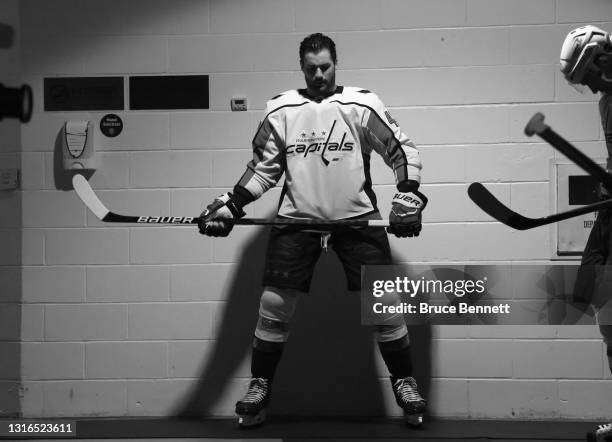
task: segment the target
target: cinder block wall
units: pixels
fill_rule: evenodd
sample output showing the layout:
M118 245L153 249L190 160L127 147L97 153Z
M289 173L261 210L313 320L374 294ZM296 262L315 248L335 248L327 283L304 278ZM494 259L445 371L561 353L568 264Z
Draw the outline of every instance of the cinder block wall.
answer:
M567 31L581 24L594 23L612 31L612 7L609 0L309 0L216 0L144 1L25 0L20 3L21 79L34 87L36 100L33 121L21 129L23 181L22 279L21 410L24 416L163 416L177 413L188 399L204 394L207 414L231 416L233 403L244 391L248 368L247 346L224 371L225 384L202 390L201 377L224 350L215 347L221 334L229 338L238 319L252 328L256 315L257 277L247 271L263 259L259 229L236 228L228 239L204 239L191 227L164 228L104 225L91 216L73 193L58 186L56 156L59 130L66 119L92 119L97 124L103 113L43 113L42 78L52 76L210 73L210 111L120 112L125 126L122 134L112 140L96 133L102 165L90 180L93 187L113 210L139 214L198 213L211 198L231 188L250 157L250 142L266 100L278 92L303 85L296 52L300 40L310 32L325 31L335 39L339 50L338 83L374 89L423 153L423 191L430 196L423 233L418 239L391 241L400 262L547 263L550 257L548 229L516 232L492 221L471 203L465 192L470 181L484 182L510 207L539 217L549 213L549 160L556 155L547 145L523 136L523 126L535 110L545 112L548 121L592 156L603 157L604 149L595 96L575 94L558 73L558 50ZM612 383L604 362L602 344L595 326L468 327L440 326L429 329L428 352L415 354L415 362L429 366L428 391L432 414L444 417L584 419L611 416ZM383 211L387 213L393 190L391 174L379 160L372 170ZM279 194L274 189L248 209L249 215L269 215ZM388 414L397 414L378 359L382 398ZM249 112L231 113L228 106L232 96L248 97ZM362 414L359 392L338 387L334 394L347 396ZM243 289L250 295L226 310L229 294ZM318 414L315 407L299 412ZM329 376L338 376L330 363Z
M22 315L28 315L30 307L20 308L21 280L21 259L22 203L20 190L0 190L0 406L0 415L18 415L20 406L19 399L21 323ZM20 28L18 0L0 1L0 83L9 88L20 87L19 66ZM20 140L20 125L15 119L5 119L0 120L0 169L21 169Z

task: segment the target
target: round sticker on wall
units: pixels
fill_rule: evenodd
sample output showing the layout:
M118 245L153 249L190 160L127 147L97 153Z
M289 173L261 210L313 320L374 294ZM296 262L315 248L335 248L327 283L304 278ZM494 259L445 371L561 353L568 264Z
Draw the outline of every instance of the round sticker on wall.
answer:
M100 124L100 129L103 134L108 137L115 137L119 135L122 131L123 127L123 123L121 119L118 115L112 114L107 114L101 119Z

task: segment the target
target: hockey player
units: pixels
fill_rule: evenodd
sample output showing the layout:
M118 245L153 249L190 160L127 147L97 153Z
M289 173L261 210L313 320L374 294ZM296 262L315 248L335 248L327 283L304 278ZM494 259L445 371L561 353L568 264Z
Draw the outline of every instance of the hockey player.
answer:
M599 109L608 152L607 165L608 172L612 172L612 41L609 33L590 25L577 28L567 35L561 50L561 71L570 83L589 87L595 93L600 91ZM575 295L579 300L592 303L596 309L599 326L605 344L610 370L612 371L612 302L612 281L610 277L612 270L612 239L610 232L612 225L612 209L605 209L599 212L587 242L584 252L575 287ZM601 425L593 432L587 435L587 441L603 441L612 442L612 423ZM600 191L603 198L610 198L611 189L607 189L602 185Z
M307 88L286 91L268 101L264 116L253 139L253 157L232 192L218 197L202 213L210 219L200 224L200 233L211 236L227 236L232 228L231 219L244 216L243 208L276 184L284 173L285 177L277 216L304 220L380 219L370 176L370 154L375 150L394 171L398 191L392 201L389 232L399 237L418 236L421 229L421 213L427 203L426 197L419 192L421 162L417 148L403 133L377 96L369 90L336 85L335 74L337 60L335 43L328 36L318 33L304 38L299 47L300 64ZM289 334L288 327L299 296L308 292L314 267L323 249L327 250L328 241L343 264L349 290L360 290L360 265L383 265L391 263L390 249L386 232L379 228L345 228L324 232L275 227L270 233L259 313L252 349L252 377L246 395L235 405L240 425L246 427L260 424L265 418L265 409L270 399L274 375ZM412 372L408 333L402 314L389 314L374 329L379 348L390 374L394 395L409 424L421 425L426 403L419 393ZM388 303L396 304L400 302L398 295Z

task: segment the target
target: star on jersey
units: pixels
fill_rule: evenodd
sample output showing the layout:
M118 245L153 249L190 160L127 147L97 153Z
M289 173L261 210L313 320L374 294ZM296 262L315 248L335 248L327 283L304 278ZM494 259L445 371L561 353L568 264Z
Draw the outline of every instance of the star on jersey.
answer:
M321 137L326 135L327 131L321 131L320 134L317 131L313 130L305 130L303 129L300 134L301 135L301 139L306 140L312 140L314 141L321 138Z

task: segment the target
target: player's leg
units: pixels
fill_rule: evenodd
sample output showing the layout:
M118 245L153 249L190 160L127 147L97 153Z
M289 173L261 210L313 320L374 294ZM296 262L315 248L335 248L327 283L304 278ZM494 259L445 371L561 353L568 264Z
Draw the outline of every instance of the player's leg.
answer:
M597 313L597 318L600 330L605 346L609 369L612 374L612 305L612 301L602 307ZM591 442L612 442L612 423L607 423L598 426L594 431L588 433L587 440ZM612 287L607 285L608 294L612 293Z
M598 322L600 322L599 328L606 346L606 351L609 367L612 373L612 311L609 309L605 309L598 312ZM587 434L587 441L592 442L612 442L612 423L607 423L598 426L595 430ZM603 321L607 324L602 324Z
M612 322L610 322L605 325L600 325L599 328L603 338L606 348L606 352L608 363L609 369L612 374Z
M607 210L599 212L589 236L583 253L581 262L574 287L574 301L581 303L592 303L602 267L608 257L609 243L609 228L606 226L605 219L610 217Z
M411 352L409 338L403 315L397 313L377 316L378 323L375 327L375 335L381 355L389 371L394 395L399 406L403 409L406 422L415 426L421 425L426 408L426 402L418 392L416 382L412 376L412 369ZM332 245L343 265L347 279L348 290L359 291L361 287L361 265L391 265L391 259L390 248L386 232L382 229L370 228L363 229L352 229L335 234L332 238ZM385 295L379 302L390 305L399 305L402 301L397 293Z
M597 266L597 277L594 286L593 301L593 306L596 312L596 317L606 350L607 359L612 373L612 256L609 251L612 247L612 237L609 232L612 227L611 213L607 210L606 213L598 215L599 220L604 222L600 229L604 232L599 235L606 241L607 245L603 250L605 258L605 263Z
M593 275L591 301L597 312L596 316L600 331L605 345L607 358L609 367L612 373L612 257L610 253L612 238L610 231L612 225L611 212L607 210L599 213L587 244L579 272L589 272ZM612 423L607 423L598 426L594 431L587 434L587 440L594 442L612 442ZM586 267L591 270L582 270ZM589 266L585 265L585 260Z
M397 404L403 409L406 422L413 426L420 426L423 422L424 415L426 411L426 402L419 392L417 384L412 375L413 367L409 337L403 316L398 314L388 314L381 323L375 326L375 334L380 353L390 374L390 379L393 391ZM389 293L384 296L386 304L399 305L401 301L398 293Z
M239 424L243 427L249 427L262 423L265 418L267 405L270 400L273 379L289 335L289 322L294 313L299 294L308 291L315 263L320 254L319 237L311 234L283 229L273 228L270 237L266 259L264 279L264 289L260 300L259 315L252 350L251 367L252 377L246 394L236 405L236 413L239 417Z
M252 377L247 391L244 397L236 403L235 411L239 418L239 424L244 427L249 427L262 423L266 416L266 408L271 396L273 378L289 335L289 322L293 315L299 294L297 290L265 287L260 300L259 316L252 348L251 367Z

